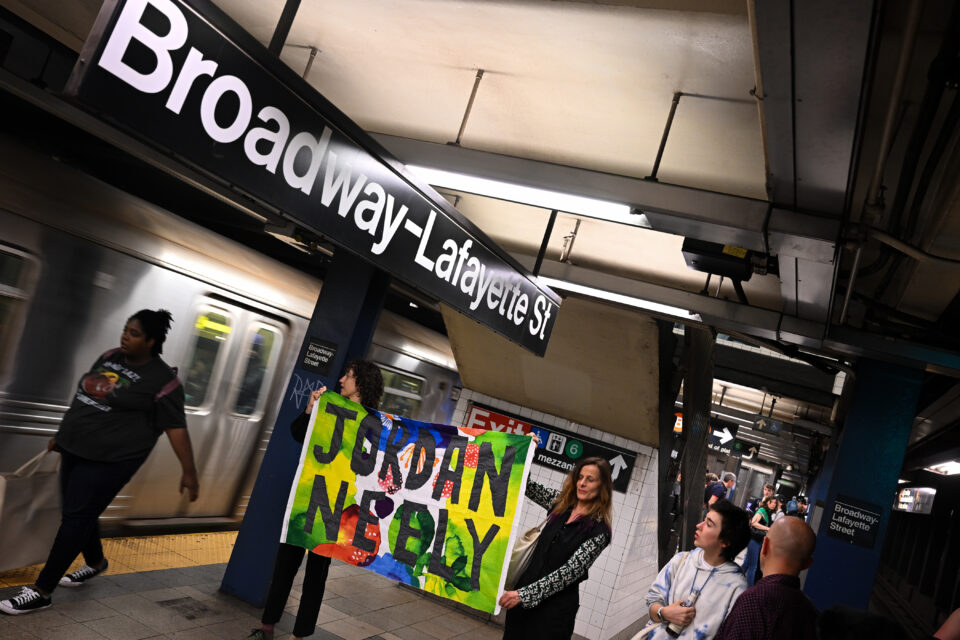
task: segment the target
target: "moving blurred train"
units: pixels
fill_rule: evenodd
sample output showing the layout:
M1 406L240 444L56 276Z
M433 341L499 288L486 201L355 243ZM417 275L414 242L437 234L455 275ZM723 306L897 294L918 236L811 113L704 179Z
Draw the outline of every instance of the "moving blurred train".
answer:
M163 358L178 369L186 392L187 418L200 476L201 498L192 505L178 494L179 464L164 437L145 464L103 516L122 521L165 518L229 518L242 516L322 283L313 277L135 197L0 135L0 340L0 471L11 471L44 448L72 399L78 379L102 352L118 345L125 319L141 308L167 308L175 320L164 347ZM381 365L387 382L383 410L435 422L450 422L459 380L447 337L384 310L367 357ZM291 388L298 401L307 394Z

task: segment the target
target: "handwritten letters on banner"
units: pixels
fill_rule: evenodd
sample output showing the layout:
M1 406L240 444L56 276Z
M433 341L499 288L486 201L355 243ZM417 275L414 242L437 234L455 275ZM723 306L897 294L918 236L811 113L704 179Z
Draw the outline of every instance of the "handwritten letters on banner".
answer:
M289 497L281 540L355 565L486 612L498 613L497 601L505 580L507 554L513 543L534 446L529 436L420 422L370 411L336 393L326 392L315 407L296 478Z

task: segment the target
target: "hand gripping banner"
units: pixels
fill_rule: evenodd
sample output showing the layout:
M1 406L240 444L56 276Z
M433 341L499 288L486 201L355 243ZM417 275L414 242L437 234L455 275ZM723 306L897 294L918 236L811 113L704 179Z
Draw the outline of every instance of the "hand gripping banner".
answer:
M281 540L368 569L379 574L489 613L499 613L497 601L502 589L520 515L522 497L535 447L530 436L426 423L374 412L333 392L326 392L315 405L294 483L289 496Z

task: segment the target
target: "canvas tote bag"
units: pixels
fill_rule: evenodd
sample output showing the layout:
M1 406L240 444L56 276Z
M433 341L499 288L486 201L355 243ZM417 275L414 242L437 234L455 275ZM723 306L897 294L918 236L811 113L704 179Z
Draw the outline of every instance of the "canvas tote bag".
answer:
M542 529L546 524L549 518L549 512L547 517L541 524L528 530L517 538L512 551L505 584L505 590L513 590L517 582L529 564L538 541Z
M44 450L15 471L0 473L0 572L45 562L57 532L61 520L60 508L61 500L58 473L60 462L60 454Z

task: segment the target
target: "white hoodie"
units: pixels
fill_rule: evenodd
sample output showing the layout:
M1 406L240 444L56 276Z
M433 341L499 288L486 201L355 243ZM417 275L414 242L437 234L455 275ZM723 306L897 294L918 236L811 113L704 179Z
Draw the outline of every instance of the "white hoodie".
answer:
M715 568L704 560L702 549L697 548L692 551L677 553L662 569L646 595L647 608L656 603L667 605L687 599L693 589L701 590L695 604L696 612L694 619L678 637L683 640L710 640L716 633L738 597L749 585L736 564L728 562ZM654 628L647 640L672 640L666 631L666 622Z

